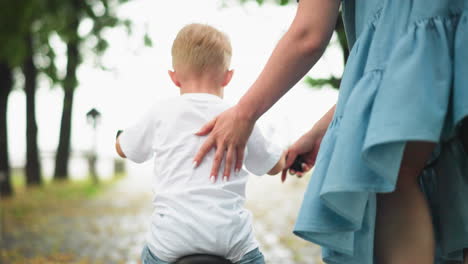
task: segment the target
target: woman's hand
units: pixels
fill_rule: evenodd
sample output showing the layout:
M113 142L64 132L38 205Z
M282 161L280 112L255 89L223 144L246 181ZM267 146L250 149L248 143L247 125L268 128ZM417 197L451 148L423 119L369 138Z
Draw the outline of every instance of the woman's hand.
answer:
M333 106L313 127L312 129L302 136L292 145L288 148L288 152L286 158L286 168L283 170L281 179L284 182L286 179L288 169L290 173L299 177L302 177L304 173L310 170L315 164L317 156L320 146L321 142L332 119L335 111L335 106ZM302 164L300 165L303 171L296 171L290 168L298 156L301 156L302 160Z
M296 175L299 177L301 177L315 165L316 158L320 147L320 144L324 135L324 132L314 128L300 138L292 145L288 148L288 152L286 158L286 167L282 173L282 181L284 182L286 178L287 172L289 169L290 174ZM296 159L300 155L302 159L302 171L296 171L290 168L293 164Z
M215 146L216 151L210 177L213 182L217 179L219 168L224 158L226 160L223 175L224 180L229 180L231 169L234 163L235 165L235 172L238 173L242 167L244 156L244 151L249 137L252 132L255 123L255 119L251 119L241 111L240 107L236 105L225 111L204 126L196 135L200 136L209 135L202 146L199 150L194 159L195 166L198 166L202 161L205 155Z
M219 168L224 158L226 159L224 174L227 180L230 175L230 171L234 162L236 171L240 170L242 166L245 146L254 126L255 121L274 104L306 74L319 59L323 53L333 33L339 12L341 0L310 0L299 2L297 12L293 22L288 30L277 45L260 75L252 86L242 98L237 105L229 109L205 125L197 134L201 136L211 133L195 157L194 162L196 167L200 164L203 158L212 148L216 147L215 158L211 173L212 180L216 180Z

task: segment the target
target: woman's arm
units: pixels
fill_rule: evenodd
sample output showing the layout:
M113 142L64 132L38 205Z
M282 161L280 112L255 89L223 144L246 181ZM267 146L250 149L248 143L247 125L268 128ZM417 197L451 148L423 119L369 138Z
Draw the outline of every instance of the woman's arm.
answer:
M319 121L317 121L311 129L297 140L294 144L289 147L287 152L285 169L283 170L282 177L283 183L286 179L288 167L291 174L297 174L298 177L302 177L303 174L311 169L315 164L318 152L323 138L329 125L333 118L336 109L336 105L333 105L327 112ZM296 171L290 167L295 161L298 156L302 157L301 171Z
M288 31L279 42L259 77L239 102L240 109L242 116L255 121L275 103L307 73L315 64L319 60L328 44L334 30L339 10L340 0L301 0L295 17Z
M219 168L222 161L226 159L224 175L229 178L233 162L235 162L235 172L239 171L242 166L245 146L256 120L265 112L305 75L318 60L323 53L332 35L339 11L340 0L301 0L294 20L289 29L279 42L259 77L248 91L241 99L237 105L227 110L204 126L196 135L204 135L210 134L194 158L195 165L199 165L204 156L215 146L216 152L212 168L211 175L217 178Z

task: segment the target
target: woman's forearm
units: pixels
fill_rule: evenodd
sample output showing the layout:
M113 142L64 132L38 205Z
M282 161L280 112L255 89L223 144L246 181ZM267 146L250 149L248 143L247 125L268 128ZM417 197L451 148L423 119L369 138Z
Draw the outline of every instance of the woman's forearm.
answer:
M288 31L278 43L262 72L258 78L247 92L241 99L238 104L239 108L243 116L249 119L256 120L274 104L306 74L320 58L324 51L333 31L337 18L339 6L339 0L328 0L324 1L316 0L310 0L308 1L302 1L299 5L297 14L291 26Z
M295 36L290 36L293 34L286 34L278 44L259 77L239 102L239 106L249 114L249 119L258 119L264 113L274 104L307 73L318 60L322 54L322 50L316 48L311 52L304 47L300 48L294 46L299 46Z
M336 108L336 104L334 105L333 105L321 119L317 122L315 124L309 132L310 134L312 130L317 130L320 132L324 134L326 131L329 125L332 120L335 113Z

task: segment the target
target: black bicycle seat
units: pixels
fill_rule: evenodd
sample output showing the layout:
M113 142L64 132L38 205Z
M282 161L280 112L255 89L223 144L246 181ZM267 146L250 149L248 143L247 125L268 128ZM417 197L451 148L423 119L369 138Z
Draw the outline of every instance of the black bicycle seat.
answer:
M194 254L196 255L191 255L183 257L176 261L174 264L232 264L232 262L219 256L212 255L198 254Z

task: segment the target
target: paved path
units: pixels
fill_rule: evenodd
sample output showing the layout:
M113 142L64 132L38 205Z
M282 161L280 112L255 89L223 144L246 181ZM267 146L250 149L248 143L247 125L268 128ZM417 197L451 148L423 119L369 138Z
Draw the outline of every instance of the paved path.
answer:
M41 225L36 226L30 230L8 234L8 242L7 247L18 250L18 254L26 255L32 257L36 255L50 255L59 252L71 253L71 260L57 263L67 263L72 262L87 263L100 263L107 264L120 263L129 264L138 263L140 253L148 226L148 218L151 213L151 194L148 177L139 177L148 174L147 168L130 168L130 176L121 181L94 200L76 206L66 212L56 211L44 212L44 218ZM311 264L320 263L320 252L319 248L296 237L291 232L307 180L289 179L286 184L280 184L279 177L252 177L249 182L247 191L248 199L247 205L254 215L254 229L268 264Z
M296 219L308 178L304 179L290 178L282 185L278 176L269 176L257 177L253 176L249 180L247 188L247 207L253 212L254 218L254 227L257 238L262 246L262 250L268 263L275 264L311 264L322 263L320 259L320 248L299 238L292 234L292 229Z

